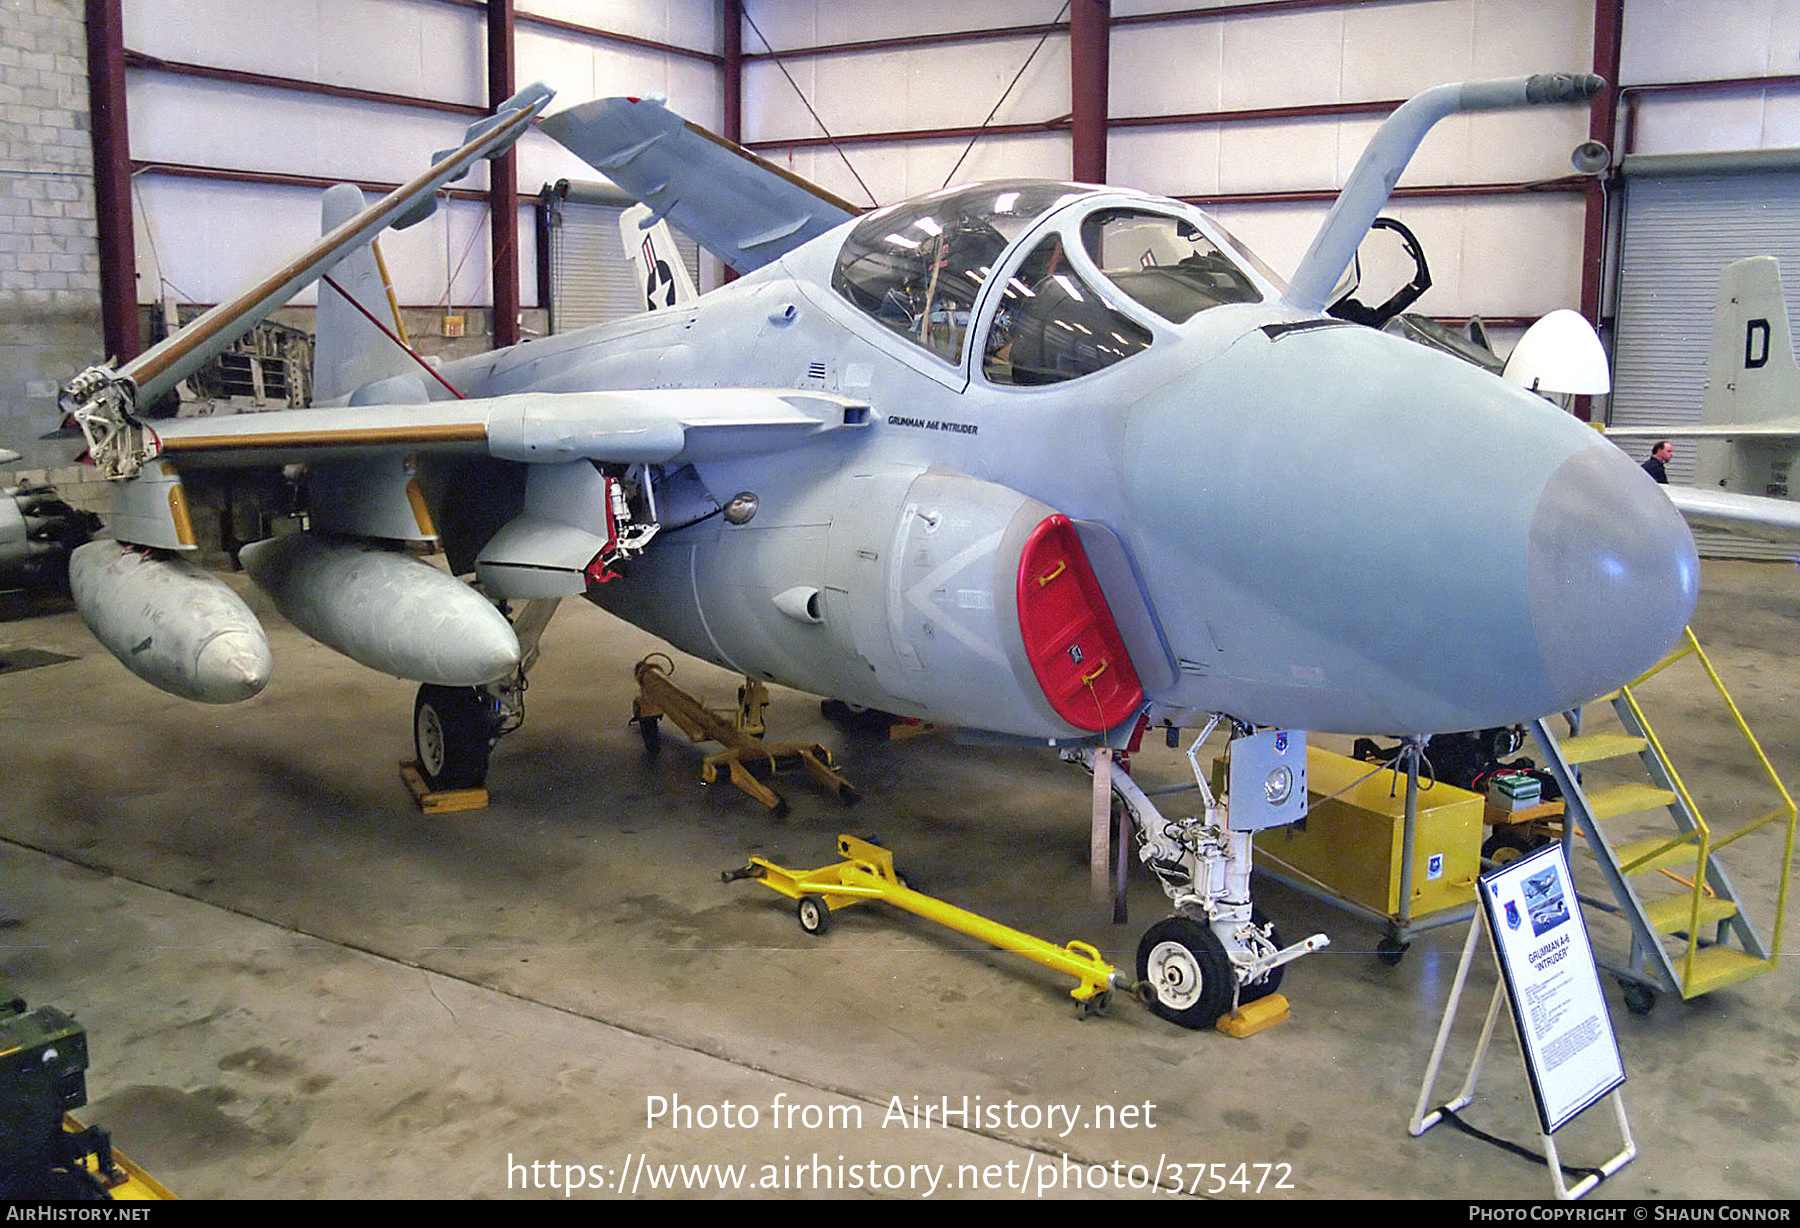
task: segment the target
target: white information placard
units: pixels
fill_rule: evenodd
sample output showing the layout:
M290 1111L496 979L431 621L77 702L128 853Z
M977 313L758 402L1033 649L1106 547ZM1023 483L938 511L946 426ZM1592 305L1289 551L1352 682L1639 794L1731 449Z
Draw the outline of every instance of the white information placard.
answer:
M1525 1057L1542 1129L1550 1135L1625 1081L1622 1063L1563 848L1560 842L1482 877L1480 895Z

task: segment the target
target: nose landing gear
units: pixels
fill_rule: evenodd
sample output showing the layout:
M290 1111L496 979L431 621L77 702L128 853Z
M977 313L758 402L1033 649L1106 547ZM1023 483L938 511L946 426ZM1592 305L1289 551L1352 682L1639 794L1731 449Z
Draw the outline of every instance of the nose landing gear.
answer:
M1305 735L1280 731L1241 735L1232 739L1227 805L1214 797L1196 752L1220 720L1214 717L1187 752L1204 805L1201 816L1166 818L1126 771L1114 764L1110 782L1136 829L1140 859L1155 873L1174 907L1174 914L1150 927L1139 942L1136 963L1140 994L1155 1013L1185 1028L1210 1028L1229 1015L1234 1026L1267 1026L1239 1018L1252 1003L1268 1002L1262 1013L1269 1023L1285 1015L1286 1002L1277 995L1284 965L1329 943L1322 933L1284 947L1275 928L1249 901L1254 831L1295 821L1305 814Z

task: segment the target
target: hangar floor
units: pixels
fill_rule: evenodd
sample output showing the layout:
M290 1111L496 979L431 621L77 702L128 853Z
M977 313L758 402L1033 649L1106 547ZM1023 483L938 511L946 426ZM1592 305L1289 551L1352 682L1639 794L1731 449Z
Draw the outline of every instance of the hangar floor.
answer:
M1290 1197L1544 1197L1545 1169L1444 1127L1413 1140L1406 1128L1466 929L1427 932L1394 968L1372 954L1379 928L1275 883L1258 890L1289 938L1323 930L1332 945L1287 970L1293 1020L1245 1041L1176 1029L1130 1001L1086 1022L1075 1019L1064 979L875 907L847 911L821 940L802 934L785 902L756 884L719 881L753 851L799 867L828 863L838 831L879 835L923 889L1058 941L1082 936L1125 964L1143 927L1162 915L1160 891L1137 880L1130 927L1104 925L1086 901L1086 778L1040 754L849 739L820 720L816 699L779 691L769 713L779 736L834 744L865 800L848 812L801 779L783 782L793 812L776 821L733 790L700 785L697 753L676 735L649 761L628 718L632 663L658 645L583 604L558 612L530 693L530 720L496 752L488 810L424 817L401 788L395 765L410 749L411 687L351 665L290 629L262 605L278 676L256 701L221 710L166 697L124 673L65 609L10 609L0 647L14 666L41 650L76 659L0 672L0 984L77 1014L91 1036L88 1120L184 1198L557 1196L570 1171L636 1195L727 1196L724 1174L657 1165L748 1165L745 1193L923 1195L1140 1195L1149 1170L1203 1192ZM1630 1198L1788 1198L1800 1193L1800 1001L1792 963L1689 1005L1665 997L1648 1017L1629 1016L1606 981L1628 1080L1623 1096L1640 1154L1602 1192ZM1788 565L1707 564L1698 631L1786 775L1800 765L1800 581ZM1679 764L1701 797L1730 814L1759 809L1718 714L1671 684L1656 710L1696 748ZM1516 1051L1504 1040L1490 1058L1471 1123L1535 1147L1536 1119ZM1610 1115L1597 1110L1558 1135L1567 1163L1597 1163L1616 1150ZM1454 1089L1495 974L1478 965L1442 1095ZM730 700L733 679L685 659L675 677L716 704ZM1141 778L1176 781L1184 763L1161 749L1140 761ZM914 1109L983 1109L968 1125ZM1768 877L1765 851L1743 873Z

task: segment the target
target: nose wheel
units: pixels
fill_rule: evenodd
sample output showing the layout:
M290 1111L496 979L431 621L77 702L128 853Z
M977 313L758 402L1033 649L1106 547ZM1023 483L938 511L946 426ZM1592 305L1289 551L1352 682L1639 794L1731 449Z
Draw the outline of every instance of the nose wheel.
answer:
M1136 965L1139 982L1144 988L1147 1004L1156 1014L1180 1026L1193 1029L1211 1028L1231 1005L1233 984L1231 964L1222 943L1209 927L1190 918L1176 914L1147 929L1139 944Z

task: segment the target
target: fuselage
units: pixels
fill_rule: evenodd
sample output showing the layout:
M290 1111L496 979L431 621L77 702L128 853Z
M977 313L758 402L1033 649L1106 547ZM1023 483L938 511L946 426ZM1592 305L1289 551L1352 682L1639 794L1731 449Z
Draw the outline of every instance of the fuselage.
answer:
M717 504L751 491L758 509L748 524L679 515L628 576L589 595L688 652L802 689L955 724L1051 739L1080 733L1046 704L1012 639L1019 526L1047 511L1078 521L1152 715L1177 722L1196 712L1319 731L1409 734L1486 727L1534 718L1606 692L1654 663L1686 624L1697 590L1698 567L1688 529L1646 475L1594 432L1539 398L1443 354L1284 303L1282 285L1196 209L1132 193L1010 182L942 193L849 223L692 304L456 364L451 377L472 395L635 388L790 387L838 393L870 404L872 425L790 451L698 465L691 475L659 475L674 502L684 486Z

